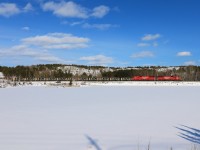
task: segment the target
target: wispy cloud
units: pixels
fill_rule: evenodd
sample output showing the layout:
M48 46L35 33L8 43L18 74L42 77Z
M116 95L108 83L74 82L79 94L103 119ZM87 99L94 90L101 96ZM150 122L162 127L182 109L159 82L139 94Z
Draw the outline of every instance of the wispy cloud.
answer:
M180 57L187 56L191 56L192 55L191 52L187 51L181 51L183 52L179 52L178 51L177 56L182 56Z
M147 47L152 46L148 43L138 43L137 46L140 47Z
M196 65L196 62L194 61L188 61L184 62L184 65L188 66L191 65Z
M108 14L110 10L110 8L106 6L102 5L94 8L92 14L90 15L97 18L101 18Z
M21 30L27 31L31 30L29 29L31 28L26 26L21 28L23 29Z
M61 22L61 24L65 24L73 27L75 26L79 26L85 29L94 29L103 30L107 30L111 28L116 28L121 26L119 25L111 24L107 23L97 24L91 24L84 21L76 21L74 22L65 21Z
M107 66L105 65L109 64L113 63L113 58L112 57L108 57L103 55L97 55L93 56L81 57L80 60L85 61L89 62L87 63L89 64L96 65L100 65Z
M83 48L88 47L88 44L87 44L90 40L90 39L82 37L78 37L70 34L60 33L51 33L44 35L40 35L32 37L25 38L21 40L23 44L37 46L48 49L70 49Z
M62 21L61 24L73 26L83 25L85 22L86 21L77 21L71 22L64 20L66 21Z
M78 22L74 22L70 23L70 26L75 26L80 25L84 23L83 21L76 21Z
M154 42L153 45L153 47L158 47L159 46L158 42Z
M21 12L17 5L14 3L0 3L0 16L9 17L20 13Z
M27 3L25 7L23 9L24 13L25 12L33 11L34 9L31 3Z
M142 37L140 43L137 44L137 47L158 47L159 45L159 43L155 40L157 40L162 36L159 34L146 34L146 35Z
M141 58L154 57L154 53L150 51L141 51L143 52L136 53L131 56L133 58Z
M81 18L85 19L90 17L101 18L108 14L110 9L109 8L109 7L103 5L96 7L92 10L91 10L88 8L82 6L74 2L70 1L67 2L63 1L57 3L52 1L48 1L50 2L47 2L42 5L42 9L45 11L52 11L54 15L61 17L77 18Z
M17 45L10 48L6 48L5 50L1 50L0 48L0 58L7 57L5 58L10 57L8 58L16 57L14 58L18 57L22 58L23 57L27 57L33 59L37 62L54 63L65 63L70 62L65 60L64 60L51 54L44 50L40 51L42 50L36 50L29 47L25 45Z
M110 28L114 28L119 27L119 25L105 24L93 24L85 23L81 26L84 28L89 29L93 29L91 28L102 30L106 30Z
M143 37L142 38L141 40L144 41L150 41L155 40L160 38L162 36L159 34L147 34Z

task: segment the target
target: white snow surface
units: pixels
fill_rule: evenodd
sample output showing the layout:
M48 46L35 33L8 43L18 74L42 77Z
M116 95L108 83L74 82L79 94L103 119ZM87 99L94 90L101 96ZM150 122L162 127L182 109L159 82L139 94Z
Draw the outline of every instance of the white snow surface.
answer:
M200 82L193 82L177 81L114 81L102 82L96 81L98 82L86 82L86 85L93 86L155 86L153 87L158 86L200 86Z
M112 87L112 86L116 87L123 86L121 87L128 86L151 86L155 87L160 86L170 86L168 87L174 86L178 87L183 86L187 86L185 87L191 86L195 86L200 87L200 82L198 81L193 82L177 81L73 81L73 86L76 87L85 87L102 86L102 87L107 86ZM25 87L23 86L30 87L36 87L34 86L41 87L39 86L46 87L69 87L69 81L63 81L60 83L55 82L57 81L42 81L24 82L18 82L14 83L17 85L13 86L14 82L9 84L6 82L4 82L0 81L0 88L3 87L8 87L6 88L13 87Z
M181 124L200 129L200 108L199 110L200 103L199 99L200 95L200 86L107 86L97 86L94 84L92 86L77 88L38 87L28 86L17 88L4 88L0 89L0 150L86 150L89 144L84 134L86 134L98 140L99 145L106 150L131 150L138 149L138 144L141 150L145 150L149 142L151 143L151 150L168 150L172 147L177 150L186 150L190 148L190 143L182 139L177 136L178 132L174 126Z

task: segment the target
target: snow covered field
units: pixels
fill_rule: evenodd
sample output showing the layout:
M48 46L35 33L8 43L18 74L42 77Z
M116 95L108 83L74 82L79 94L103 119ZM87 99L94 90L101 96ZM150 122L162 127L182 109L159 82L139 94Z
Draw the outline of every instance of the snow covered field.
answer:
M171 146L177 150L188 150L191 144L175 135L179 132L173 127L182 124L197 128L200 128L200 108L199 110L200 102L200 86L107 86L97 86L94 84L90 86L78 88L74 87L70 88L40 87L4 88L0 89L0 150L87 150L88 144L85 134L97 139L99 144L106 150L138 150L139 145L141 150L146 150L148 144L150 141L152 150L169 150Z
M87 82L87 85L92 86L200 86L200 82L193 82L177 81L118 81L100 82L96 81L98 82Z
M72 86L74 87L97 86L113 86L117 87L122 86L160 86L182 86L199 86L200 88L200 82L198 81L189 81L191 82L183 81L73 81L73 82ZM69 81L55 82L57 81L44 81L20 82L2 82L1 80L0 84L0 88L18 87L31 86L35 86L40 87L38 86L55 87L69 87Z

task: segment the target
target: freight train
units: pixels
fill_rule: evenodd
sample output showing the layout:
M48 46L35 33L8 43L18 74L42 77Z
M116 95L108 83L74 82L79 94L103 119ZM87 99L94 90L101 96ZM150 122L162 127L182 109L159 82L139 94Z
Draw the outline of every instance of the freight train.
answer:
M131 78L133 79L131 80L136 81L181 81L181 78L178 76L135 76Z
M131 77L122 78L118 77L109 77L95 78L97 77L89 78L20 78L20 80L18 78L14 79L11 80L15 81L181 81L181 78L178 76L135 76Z

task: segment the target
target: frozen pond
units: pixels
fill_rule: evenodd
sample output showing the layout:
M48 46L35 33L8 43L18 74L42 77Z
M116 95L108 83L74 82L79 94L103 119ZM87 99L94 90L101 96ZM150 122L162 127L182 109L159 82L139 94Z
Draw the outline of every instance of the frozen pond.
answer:
M141 150L146 150L148 144L150 141L152 150L169 150L171 146L175 149L180 149L185 150L189 149L190 143L180 138L176 135L179 131L173 127L182 124L200 129L200 99L200 87L96 87L74 88L56 88L34 87L25 87L21 88L12 88L0 89L0 150L87 150L88 146L88 142L84 135L89 135L95 139L98 139L98 143L107 150L138 150L139 145Z

